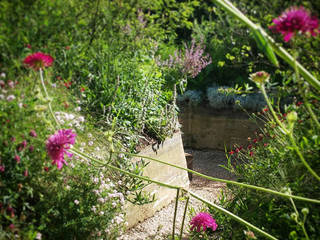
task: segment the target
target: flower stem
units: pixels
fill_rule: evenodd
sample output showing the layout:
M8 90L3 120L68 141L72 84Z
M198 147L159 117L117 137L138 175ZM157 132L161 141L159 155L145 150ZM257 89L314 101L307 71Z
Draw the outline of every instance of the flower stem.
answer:
M44 83L43 76L43 72L41 68L40 67L39 72L40 76L41 84L46 96L46 100L48 101L48 105L50 112L50 113L52 116L58 128L59 126L60 128L60 125L55 116L52 109L51 102L50 98L45 85Z
M206 200L184 188L164 183L145 177L137 175L109 164L107 164L88 155L79 151L79 150L73 148L69 150L69 151L81 157L84 157L89 159L95 162L103 165L117 171L136 178L157 184L161 186L167 187L173 189L178 189L192 196L206 204L211 206L231 217L242 224L243 224L253 229L270 239L276 240L276 238L248 222L234 214L223 208L217 205ZM177 195L178 197L178 192L177 191ZM175 200L177 201L178 198Z
M204 199L196 194L189 191L188 191L190 195L208 205L220 211L229 216L235 220L241 223L258 232L264 236L270 239L276 240L277 238L267 233L260 229L248 222L234 214L223 208L219 206Z
M294 68L294 58L283 48L279 46L275 43L274 39L269 36L263 29L254 23L249 19L230 2L227 0L213 0L216 4L223 8L224 10L238 19L242 22L246 24L251 30L255 32L259 29L264 38L266 39L272 48L275 53L285 61L293 68ZM320 82L307 70L298 62L297 63L297 67L299 70L301 74L315 89L320 90Z
M315 114L312 109L311 110L310 104L305 94L304 89L303 83L301 79L300 78L299 69L297 67L297 56L295 56L294 59L294 68L296 76L297 81L300 85L300 94L302 97L305 104L306 108L310 115L312 119L315 123L318 129L320 129L320 124Z
M270 110L272 115L276 122L280 127L283 132L284 132L287 136L290 132L279 119L274 109L266 92L264 84L261 84L257 85L260 89L265 99Z
M140 158L148 159L149 160L164 164L170 166L189 172L193 174L209 180L235 185L252 189L259 191L261 191L280 196L287 198L291 198L299 200L313 203L320 204L320 200L302 197L284 193L269 189L257 186L239 182L234 181L230 180L222 179L209 176L200 173L180 166L169 163L153 158L132 153L124 152L115 152L116 154L120 154L120 153Z
M311 167L307 162L304 157L299 148L297 145L292 132L289 135L290 140L293 147L300 159L305 166L308 170L316 179L320 181L320 177L319 176Z
M310 240L310 239L305 228L305 221L301 222L299 220L299 213L294 202L292 198L290 198L290 201L292 205L297 216L296 223L300 225L306 238L306 240Z
M182 240L183 232L184 224L187 210L189 202L190 197L188 195L187 197L184 210L182 222L181 224L180 235L179 239Z
M311 167L307 162L304 157L296 143L296 142L293 136L292 129L290 132L279 119L276 114L268 97L266 93L265 88L263 84L257 86L261 87L260 88L271 112L275 120L280 127L283 132L287 135L289 135L289 138L294 149L302 162L308 170L316 179L320 181L320 177L317 174Z
M180 189L177 189L176 197L175 206L174 214L173 223L172 236L172 240L176 239L175 238L175 226L176 222L177 210L178 206L179 198Z

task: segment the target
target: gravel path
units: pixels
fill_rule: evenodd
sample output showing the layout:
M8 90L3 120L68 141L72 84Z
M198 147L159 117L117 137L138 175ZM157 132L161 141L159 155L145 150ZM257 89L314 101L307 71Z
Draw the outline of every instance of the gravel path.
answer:
M129 230L118 239L122 240L153 240L168 239L172 232L173 219L175 203L173 201L172 203L160 210L152 217L137 225ZM185 152L193 154L193 168L194 170L204 174L220 178L228 179L232 179L232 176L224 169L218 166L226 163L225 153L220 151L198 151L189 149L185 149ZM220 189L224 187L224 183L215 182L204 179L194 175L190 185L190 190L193 192L210 201L217 202L220 193ZM185 204L185 200L179 201L177 214L176 227L175 233L179 233ZM197 211L201 209L203 203L191 197L188 205L191 206ZM187 224L185 224L184 230L184 234L187 234L188 228ZM186 223L190 221L190 217L187 213Z

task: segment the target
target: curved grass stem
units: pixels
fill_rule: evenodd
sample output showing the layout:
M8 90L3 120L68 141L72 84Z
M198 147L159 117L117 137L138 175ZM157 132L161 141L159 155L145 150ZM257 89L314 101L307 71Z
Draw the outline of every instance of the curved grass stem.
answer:
M92 161L103 165L109 168L127 175L149 182L157 184L161 186L179 190L178 192L177 190L177 197L180 190L185 193L189 193L190 196L192 196L206 204L211 206L220 211L231 217L240 223L245 225L250 228L258 232L263 235L269 239L275 240L278 239L257 227L241 218L225 209L215 204L208 201L193 193L188 190L181 187L168 184L161 182L142 176L134 174L125 170L119 168L110 164L105 163L90 156L74 148L73 148L69 150L69 151L81 157L83 157L92 160ZM176 198L176 202L177 200L179 198Z
M269 189L252 185L247 184L234 181L230 180L222 179L209 176L197 172L180 166L165 162L157 159L132 153L124 152L114 152L116 153L120 153L135 157L143 158L146 159L160 163L186 171L206 179L214 181L221 182L247 188L265 192L276 195L284 197L289 199L290 198L313 203L320 204L320 200L308 198L303 197L284 193Z
M320 177L319 176L311 167L307 162L304 157L299 148L297 145L292 133L293 129L292 130L288 130L285 126L279 119L273 108L271 103L266 93L265 88L263 84L259 85L258 85L261 90L266 101L271 112L273 117L284 133L289 136L290 141L294 149L301 161L307 169L316 179L320 181Z
M192 192L188 191L189 194L195 198L223 213L227 215L237 221L260 233L262 235L268 238L269 239L277 240L278 239L255 226L241 218L225 209L220 206L219 206L204 199L196 194Z

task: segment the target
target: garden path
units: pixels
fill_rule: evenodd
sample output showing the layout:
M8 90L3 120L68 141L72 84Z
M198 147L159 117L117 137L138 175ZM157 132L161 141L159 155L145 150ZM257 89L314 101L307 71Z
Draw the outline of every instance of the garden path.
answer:
M147 219L143 222L130 229L119 238L121 240L153 240L168 239L168 237L172 232L173 218L175 203L174 201L166 207L157 212L153 217ZM204 150L204 151L185 149L185 152L193 154L193 168L194 170L204 174L220 178L228 179L232 179L232 175L228 171L218 165L226 164L226 160L225 153L221 151ZM218 201L221 188L225 187L224 183L215 182L204 179L194 175L190 185L190 190L210 201ZM185 201L179 201L177 215L177 219L175 232L179 234L181 225ZM202 203L192 197L189 202L189 206L193 206L196 211L201 210ZM188 225L185 224L184 233L186 235L188 231ZM190 222L190 217L187 213L186 223Z

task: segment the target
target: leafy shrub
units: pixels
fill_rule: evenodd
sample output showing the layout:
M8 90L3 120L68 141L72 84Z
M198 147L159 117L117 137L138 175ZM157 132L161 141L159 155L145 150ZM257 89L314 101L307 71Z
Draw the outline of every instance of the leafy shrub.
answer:
M63 167L61 171L49 163L45 148L45 139L54 132L54 127L47 117L46 112L47 108L45 100L35 82L34 77L20 76L19 81L14 82L6 79L1 79L0 116L1 129L0 144L0 170L1 186L0 193L1 213L0 217L1 225L0 235L2 239L41 239L41 235L44 239L54 239L58 238L69 239L73 238L94 239L102 237L115 238L125 225L123 209L126 192L133 189L123 189L116 175L110 174L106 168L98 168L87 160L75 156L71 159L67 159L68 166ZM63 127L75 127L78 133L76 144L92 151L92 154L100 158L107 158L109 149L105 143L101 146L94 138L92 134L86 135L91 124L83 122L84 118L76 113L62 113L63 103L68 97L59 86L52 92L55 99L59 99L54 108L61 111L56 115ZM101 150L106 153L101 155ZM121 180L126 182L126 177Z
M229 170L236 175L239 181L254 185L267 187L279 191L289 191L297 195L311 197L316 199L320 197L317 182L309 173L305 171L305 167L295 153L289 146L291 145L286 135L279 131L273 122L270 114L268 108L260 113L260 120L264 118L265 126L261 133L257 133L256 137L250 139L247 146L239 146L230 152L230 161ZM228 186L232 193L231 201L226 199L221 202L228 209L246 219L254 219L255 224L269 230L272 234L280 239L300 239L303 235L301 226L295 222L293 217L294 209L288 200L284 200L280 198L275 198L271 195L244 189ZM306 159L315 171L319 171L319 160L316 153L319 151L319 143L317 135L311 131L313 123L309 118L300 102L295 105L291 105L281 117L285 123L287 120L287 116L290 111L296 111L299 117L295 131L295 136L299 144ZM294 201L295 206L298 210L300 215L300 220L306 218L305 225L310 239L316 239L319 234L316 226L319 221L319 211L318 207L304 202ZM232 221L225 219L221 214L219 219L224 223L226 237L232 235L232 239L242 239L244 236L239 225ZM313 108L318 115L319 104L314 101ZM309 209L309 214L304 214L305 208Z

